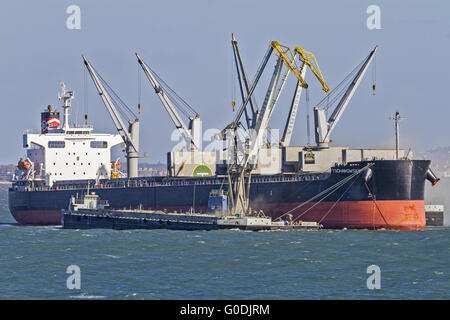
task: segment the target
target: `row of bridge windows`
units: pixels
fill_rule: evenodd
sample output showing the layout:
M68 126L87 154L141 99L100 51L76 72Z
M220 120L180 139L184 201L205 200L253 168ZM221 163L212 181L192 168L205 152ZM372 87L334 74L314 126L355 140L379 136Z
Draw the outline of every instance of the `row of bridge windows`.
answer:
M66 141L48 141L48 148L65 148L66 146ZM107 148L108 146L108 145L107 141L90 141L90 147L93 148ZM86 142L83 142L83 146L85 143ZM75 142L72 143L75 145Z

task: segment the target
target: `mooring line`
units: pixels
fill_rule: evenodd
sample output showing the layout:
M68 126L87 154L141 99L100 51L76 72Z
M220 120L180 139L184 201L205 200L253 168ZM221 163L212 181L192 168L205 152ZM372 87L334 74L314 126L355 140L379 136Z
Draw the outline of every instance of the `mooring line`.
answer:
M277 218L277 220L290 213L291 212L300 208L314 200L329 192L331 192L329 194L325 196L304 212L297 216L293 221L295 221L308 212L318 204L339 189L349 181L353 178L360 174L362 172L367 168L372 166L374 164L367 164L367 165L351 175L343 179L332 186L323 191L297 206Z
M377 204L375 199L366 181L365 184L365 185L368 192L369 196L372 200L377 210L388 227L392 226L388 223Z
M348 191L352 186L355 182L356 180L356 178L342 194L338 199L339 200L335 201L331 208L330 208L318 223L320 224L328 215L331 211L336 205L343 197Z

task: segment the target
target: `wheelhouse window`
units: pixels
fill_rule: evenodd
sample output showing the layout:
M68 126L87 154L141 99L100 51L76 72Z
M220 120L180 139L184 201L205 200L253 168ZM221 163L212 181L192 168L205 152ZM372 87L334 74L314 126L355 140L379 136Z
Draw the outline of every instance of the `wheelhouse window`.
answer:
M91 148L107 148L107 142L105 141L91 141L90 144Z
M65 141L49 141L48 143L48 147L51 148L65 148Z

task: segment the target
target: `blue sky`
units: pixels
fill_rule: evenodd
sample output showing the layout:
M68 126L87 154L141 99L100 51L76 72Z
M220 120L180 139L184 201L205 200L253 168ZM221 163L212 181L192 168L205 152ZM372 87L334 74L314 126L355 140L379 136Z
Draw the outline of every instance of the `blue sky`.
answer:
M201 114L204 128L223 128L232 119L233 77L232 51L230 41L232 31L236 35L249 78L253 77L271 39L293 47L299 45L315 53L328 84L333 89L376 45L380 45L376 61L377 94L372 96L372 67L369 71L333 133L334 144L355 147L393 147L393 123L388 118L398 110L406 118L401 124L401 144L405 149L420 150L449 145L449 75L450 23L448 17L450 1L277 1L236 0L222 1L207 0L195 1L71 1L1 1L0 6L0 98L3 115L0 119L3 138L0 142L2 163L15 163L24 153L22 146L22 132L29 128L38 130L40 126L40 112L49 104L58 107L57 92L60 80L65 81L69 90L75 91L71 120L81 122L86 109L96 132L115 132L114 127L89 77L85 91L85 68L80 57L83 53L128 105L137 109L138 97L138 65L133 52L138 52L152 68ZM146 162L166 161L166 154L173 146L170 136L174 128L157 97L142 74L141 92L141 151L149 153ZM291 76L271 122L271 128L283 128L291 97L294 81ZM302 100L292 144L306 143L305 114L305 99ZM66 26L66 8L73 4L81 8L81 30L69 30ZM366 25L367 7L374 4L381 8L381 30L369 30ZM254 96L261 105L274 63L272 59ZM308 74L307 79L311 87L311 107L323 97L319 83Z

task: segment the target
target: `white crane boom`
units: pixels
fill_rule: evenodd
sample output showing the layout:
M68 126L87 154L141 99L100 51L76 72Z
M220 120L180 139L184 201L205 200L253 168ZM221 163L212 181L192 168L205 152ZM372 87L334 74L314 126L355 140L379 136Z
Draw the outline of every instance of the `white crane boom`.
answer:
M156 79L150 69L136 52L136 56L140 65L144 71L150 83L154 89L163 105L165 109L168 113L175 126L179 131L182 136L190 147L191 151L198 151L199 147L197 142L195 141L191 132L180 117L173 104L165 93ZM200 117L196 114L196 118L190 118L190 122Z
M267 131L268 125L273 109L275 105L280 92L280 90L276 93L277 86L281 73L283 62L281 58L278 58L274 70L268 89L266 93L265 99L258 117L256 123L254 130L254 137L252 137L252 142L250 146L250 150L247 158L245 164L246 165L251 161L256 161L257 154L260 148L264 141L264 137ZM286 73L285 78L288 77Z
M251 162L256 161L257 155L266 137L269 121L283 89L290 72L293 72L302 87L307 87L306 83L300 75L302 71L295 62L296 53L292 53L289 48L281 45L276 41L272 41L270 44L269 49L264 58L262 65L257 72L256 78L243 104L233 123L226 128L237 128L237 123L244 110L243 109L251 96L258 80L262 73L272 52L276 49L276 54L278 58L264 101L254 127L250 149L247 157L244 162L244 168ZM287 66L287 70L281 80L280 84L278 85L280 79L283 63ZM286 53L290 54L289 58Z
M284 75L282 76L281 81L279 86L277 87L276 92L271 102L270 108L269 119L271 118L273 111L278 102L280 96L285 84L288 77L291 71L288 67ZM267 130L268 128L268 123L266 128ZM295 55L294 58L295 60Z
M261 124L256 131L257 136L261 130L261 136L263 140L261 142L265 141L265 136L267 132L269 125L269 121L276 106L287 79L291 71L291 68L287 68L285 73L282 77L280 83L277 88L278 79L280 76L283 63L283 59L279 57L279 68L276 67L272 79L273 81L277 74L276 82L272 83L267 92L266 97L267 101L271 101L268 105L268 111L263 110L266 103L265 99L260 115L263 115L263 117L258 117L255 129L257 128L259 120L261 119ZM303 87L301 84L300 80L297 80L297 88L295 94L288 121L288 123L295 121L295 116L298 105L300 99L300 95ZM304 79L306 69L303 65L299 72L302 79ZM294 65L293 62L296 57L296 53L294 53L289 65ZM292 123L291 129L293 129L293 125ZM288 139L290 140L290 136Z
M245 109L248 102L252 99L252 95L266 66L269 59L270 58L273 51L273 47L269 46L268 50L265 55L261 64L256 73L256 75L246 97L238 111L232 123L231 123L222 130L223 132L229 129L234 130L236 130L239 124L239 121Z
M303 88L298 80L297 85L294 94L289 112L288 118L286 122L282 138L280 142L281 146L289 146L291 140L295 122L298 110L298 106L300 101L301 95ZM301 75L304 80L306 73L306 68L303 64L301 71Z
M242 60L240 54L238 46L237 41L232 33L232 44L235 63L238 80L241 94L242 101L245 102L245 97L249 92L249 83L247 77ZM254 128L258 114L258 110L256 108L256 104L253 97L250 97L249 104L250 102L251 112L251 119L248 114L247 109L244 109L248 128Z
M129 178L138 177L139 139L139 119L135 119L134 121L128 121L129 123L128 130L123 122L108 93L99 79L95 71L86 57L82 55L84 63L88 70L100 96L105 105L106 108L112 119L114 124L123 140L126 146L127 168Z
M239 125L239 121L245 109L246 105L249 101L267 63L274 49L278 57L272 77L262 106L254 127L254 132L250 135L251 140L249 149L243 163L238 163L236 155L234 165L228 167L230 196L232 204L232 211L243 213L245 216L249 211L249 195L251 180L251 175L257 160L258 153L264 141L270 118L275 107L286 80L290 72L294 73L300 84L307 89L307 84L300 75L300 70L295 62L295 56L289 48L281 45L276 41L272 41L260 67L259 67L252 85L248 91L248 93L233 122L226 127L222 132L227 130L231 131L231 138L235 139L236 135L234 133ZM280 79L283 63L289 68L281 80L280 86L278 83ZM232 172L235 178L233 183L231 176ZM233 147L237 150L236 142ZM247 182L244 180L247 174ZM290 54L290 59L286 54Z
M326 83L314 54L298 46L296 47L294 52L300 54L300 61L303 62L300 73L302 78L305 79L305 73L308 66L309 68L321 84L324 91L328 93L330 90ZM288 117L280 144L282 146L289 146L291 140L299 103L303 87L301 86L301 82L299 81L295 90L294 96L291 105ZM309 120L307 123L308 129L309 127ZM309 136L309 129L307 131Z
M321 109L316 106L314 109L316 132L316 141L319 147L328 147L330 136L335 127L339 121L349 102L354 94L376 53L378 46L376 46L374 50L368 56L352 81L328 120L326 120L325 109Z
M290 65L280 81L283 66L283 62L287 64L294 62L295 56L290 60L285 57L278 56L277 60L266 95L254 128L249 147L248 154L240 166L240 170L237 174L234 186L234 190L231 194L232 207L238 212L243 212L247 214L249 210L249 197L250 179L251 173L257 163L258 154L261 147L264 144L270 118L277 103L288 76L291 70L296 70ZM248 175L246 187L244 176L246 173ZM263 61L263 66L267 63L267 55ZM231 177L230 179L230 187L231 189ZM272 44L271 49L275 48ZM272 52L269 49L269 54Z

